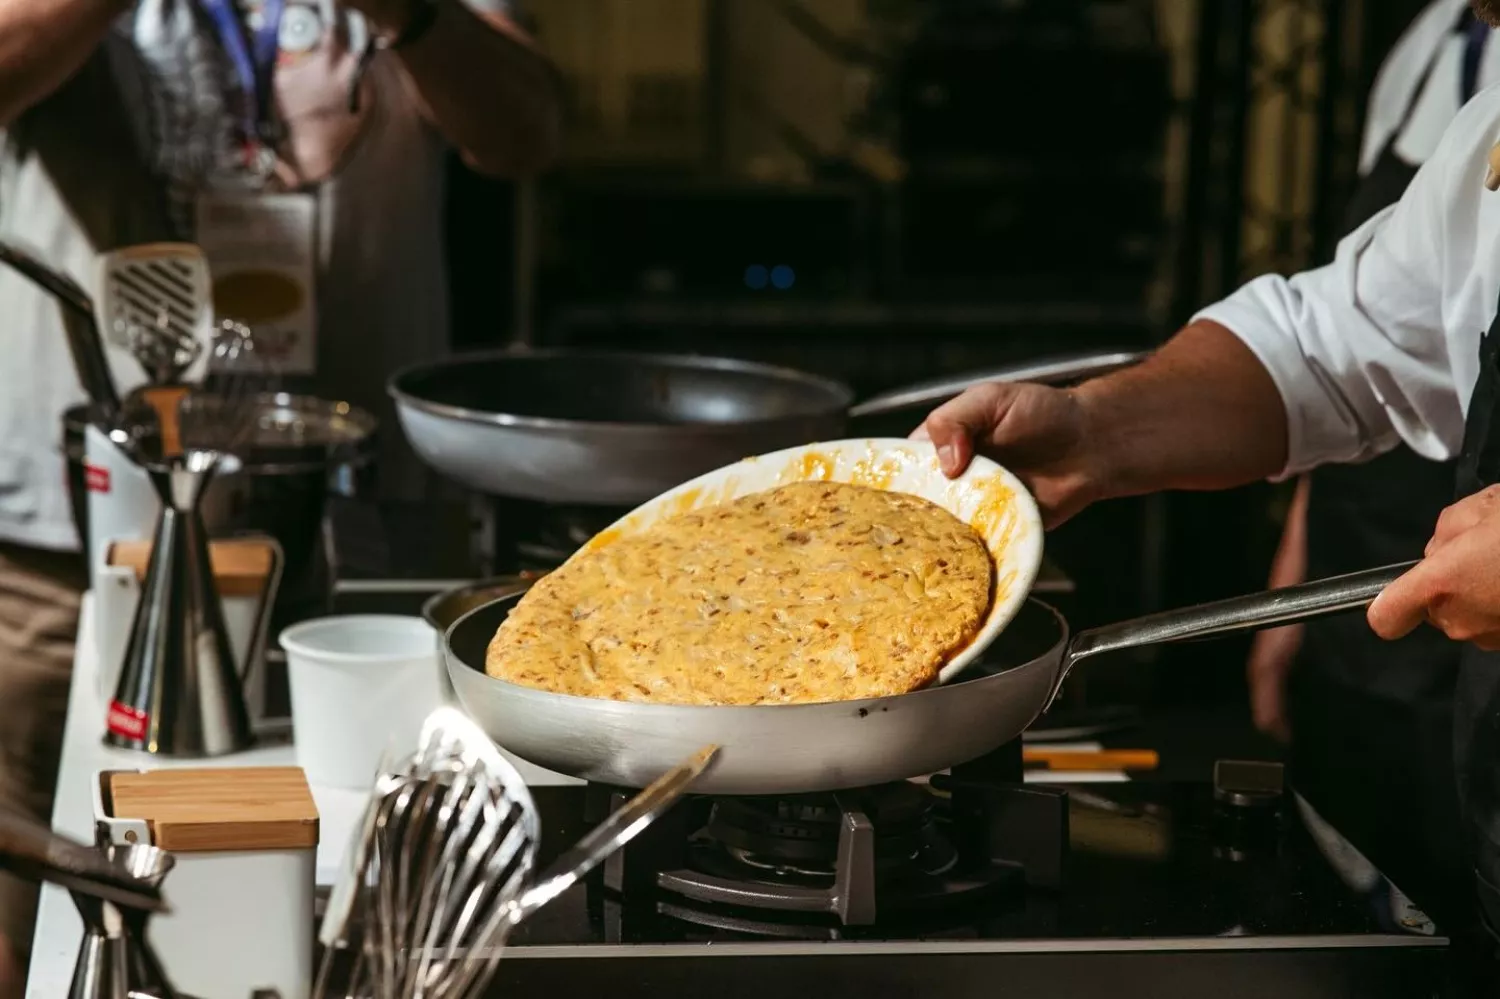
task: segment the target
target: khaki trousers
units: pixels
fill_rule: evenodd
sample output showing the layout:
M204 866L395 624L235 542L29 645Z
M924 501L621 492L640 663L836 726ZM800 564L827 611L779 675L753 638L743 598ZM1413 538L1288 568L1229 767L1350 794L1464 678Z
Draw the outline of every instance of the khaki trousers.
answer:
M37 550L0 542L0 808L16 810L50 825L82 592L86 585L86 567L81 555ZM38 894L36 886L0 872L0 929L22 962L30 951Z

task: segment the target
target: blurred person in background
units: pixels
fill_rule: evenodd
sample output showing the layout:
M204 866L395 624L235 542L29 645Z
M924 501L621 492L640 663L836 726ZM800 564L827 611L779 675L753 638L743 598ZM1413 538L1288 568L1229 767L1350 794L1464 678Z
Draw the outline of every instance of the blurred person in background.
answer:
M1427 626L1392 644L1380 640L1359 617L1351 614L1256 635L1247 667L1256 727L1290 745L1293 783L1326 820L1347 835L1393 881L1439 916L1460 878L1458 804L1452 760L1453 695L1462 646ZM1435 151L1448 125L1474 93L1500 80L1500 47L1490 43L1491 28L1471 13L1466 0L1437 0L1423 9L1382 66L1370 97L1361 158L1361 180L1347 214L1345 232L1352 231L1401 197L1422 163ZM1403 445L1364 464L1323 466L1299 479L1269 583L1281 586L1420 558L1440 513L1453 500L1455 463L1429 461Z
M452 146L479 172L503 177L533 174L552 158L558 145L559 101L555 76L506 0L0 0L0 239L23 245L90 288L97 252L163 239L202 243L217 277L229 266L278 270L298 283L304 308L275 329L283 371L323 394L385 413L384 381L396 367L447 353L448 304L442 233L445 157ZM14 273L0 267L0 312L5 361L0 382L0 804L49 822L85 568L69 513L59 441L61 413L82 400L55 303ZM0 890L0 994L19 994L35 911L36 891L5 875ZM385 483L423 482L389 427L380 457ZM142 376L123 351L112 351L117 383L123 392Z

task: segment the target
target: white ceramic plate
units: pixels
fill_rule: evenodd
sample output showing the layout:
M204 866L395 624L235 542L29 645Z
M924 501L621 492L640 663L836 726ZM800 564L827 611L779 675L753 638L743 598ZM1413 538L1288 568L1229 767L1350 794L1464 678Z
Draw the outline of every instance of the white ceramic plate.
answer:
M1015 476L994 462L977 455L962 477L950 480L942 473L932 444L901 439L852 439L806 445L746 459L698 477L646 503L601 532L584 550L635 532L667 516L722 503L750 494L799 481L829 481L856 484L912 494L930 500L972 526L983 538L995 564L995 595L983 626L970 644L942 667L938 683L948 682L974 662L1005 628L1026 600L1040 567L1045 536L1040 514L1028 490Z

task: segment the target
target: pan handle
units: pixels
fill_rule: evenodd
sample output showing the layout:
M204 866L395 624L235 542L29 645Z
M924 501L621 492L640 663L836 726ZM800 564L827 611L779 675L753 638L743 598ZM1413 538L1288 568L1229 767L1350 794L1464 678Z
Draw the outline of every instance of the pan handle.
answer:
M922 382L873 397L852 407L849 415L854 418L881 415L942 403L972 387L991 382L1028 382L1055 384L1082 380L1102 375L1137 363L1146 357L1148 352L1122 350L1056 356Z
M58 301L70 353L81 384L92 402L98 406L110 427L119 421L121 401L112 378L95 318L93 300L76 281L46 264L32 254L14 245L0 242L0 262L7 265L51 295Z
M1081 632L1070 642L1047 706L1055 700L1068 673L1080 660L1105 653L1279 626L1366 607L1392 582L1418 563L1412 561L1154 614Z

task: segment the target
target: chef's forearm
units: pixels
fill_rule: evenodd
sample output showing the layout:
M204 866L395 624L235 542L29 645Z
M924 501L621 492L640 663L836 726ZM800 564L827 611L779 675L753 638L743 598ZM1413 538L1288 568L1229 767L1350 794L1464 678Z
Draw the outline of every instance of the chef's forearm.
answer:
M477 171L496 176L525 177L545 167L557 155L560 127L560 93L550 65L515 28L490 22L458 0L440 0L434 24L420 39L396 51L432 123Z
M22 113L49 95L80 67L104 37L112 21L131 6L132 0L0 0L0 127L8 126Z
M1138 495L1166 489L1207 490L1228 488L1275 476L1287 462L1287 416L1278 389L1259 360L1233 333L1218 324L1204 321L1189 325L1141 365L1079 386L1075 391L1086 412L1090 441L1100 475L1099 492L1106 497Z

